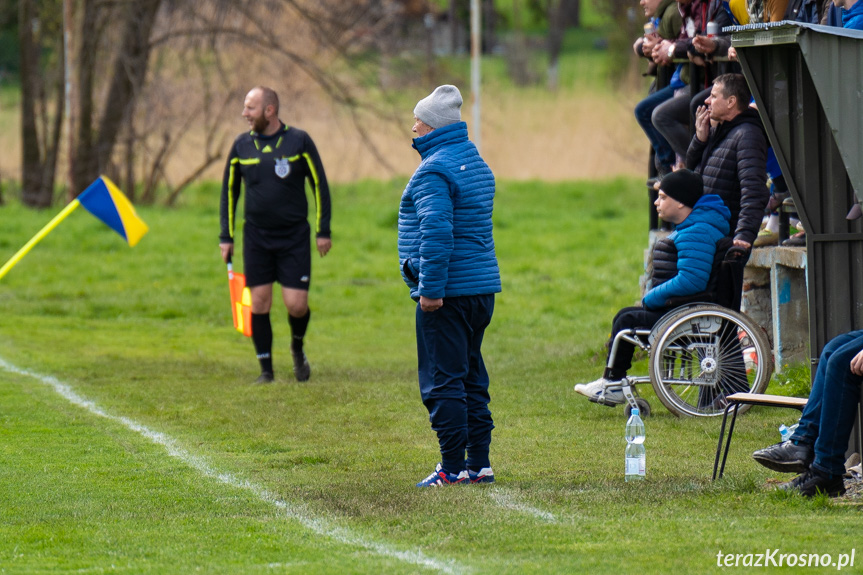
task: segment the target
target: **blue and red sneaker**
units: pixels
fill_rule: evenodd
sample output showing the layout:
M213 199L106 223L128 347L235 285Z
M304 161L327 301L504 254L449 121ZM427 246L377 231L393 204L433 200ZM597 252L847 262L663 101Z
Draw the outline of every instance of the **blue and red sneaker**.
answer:
M476 472L469 469L468 472L469 476L469 480L471 484L482 483L494 483L495 481L494 475L493 471L491 467L485 467Z
M422 481L416 484L417 487L432 487L456 484L467 484L471 481L467 470L463 470L457 474L448 473L443 470L440 462L436 466L435 471Z

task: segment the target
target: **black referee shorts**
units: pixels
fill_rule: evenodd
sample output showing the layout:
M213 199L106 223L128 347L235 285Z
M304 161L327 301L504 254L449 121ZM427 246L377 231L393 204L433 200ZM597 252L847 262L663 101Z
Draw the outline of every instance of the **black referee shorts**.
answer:
M278 282L284 287L305 290L309 289L311 273L311 255L310 226L306 220L288 228L275 230L260 228L245 223L243 239L244 272L247 286L252 287Z

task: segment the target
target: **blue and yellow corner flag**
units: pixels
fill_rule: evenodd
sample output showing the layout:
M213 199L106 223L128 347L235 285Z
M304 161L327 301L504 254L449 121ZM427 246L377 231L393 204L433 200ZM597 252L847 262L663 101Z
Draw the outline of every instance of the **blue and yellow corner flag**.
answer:
M84 206L89 212L101 220L124 238L130 246L135 246L148 230L148 226L139 218L130 202L111 180L105 176L101 176L74 200L70 203L41 230L0 269L0 278L4 277L30 250L80 205Z
M131 203L113 182L105 176L101 176L80 194L77 199L85 209L98 218L125 239L130 246L135 246L143 235L149 230L148 226L140 219Z

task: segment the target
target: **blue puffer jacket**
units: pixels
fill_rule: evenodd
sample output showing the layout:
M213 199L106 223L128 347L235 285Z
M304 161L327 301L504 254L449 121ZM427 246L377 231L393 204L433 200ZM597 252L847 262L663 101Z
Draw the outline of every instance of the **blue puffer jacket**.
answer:
M844 28L849 29L863 30L863 0L858 0L850 9L842 11L842 20Z
M468 137L466 123L459 122L435 130L414 140L413 146L420 154L422 161L404 190L399 208L398 247L402 275L414 300L424 296L431 299L496 293L502 291L492 232L492 214L495 189L494 176Z
M667 238L676 250L676 275L654 287L643 297L642 304L645 308L654 310L664 308L669 298L689 296L705 291L708 285L713 265L717 242L728 235L730 212L718 195L706 194L700 198L689 215ZM667 253L663 259L668 260Z

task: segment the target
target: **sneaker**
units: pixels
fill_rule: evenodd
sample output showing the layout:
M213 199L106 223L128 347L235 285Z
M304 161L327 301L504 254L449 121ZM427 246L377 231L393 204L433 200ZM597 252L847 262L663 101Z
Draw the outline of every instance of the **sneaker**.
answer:
M293 364L293 369L296 380L300 382L304 382L309 380L311 372L310 365L304 351L294 352L292 350Z
M795 445L792 440L788 440L757 451L752 454L753 460L774 471L792 473L803 473L807 471L814 458L814 452L811 446L803 444Z
M442 468L442 464L438 463L433 473L420 482L415 485L418 487L433 487L456 484L467 484L471 481L467 470L463 470L457 474L452 474L445 472Z
M254 384L268 384L274 382L274 376L273 372L262 372L258 378L254 382Z
M574 390L578 393L587 397L592 402L598 403L611 406L622 404L626 401L621 386L621 381L613 381L601 378L593 382L585 384L578 384L574 386Z
M495 481L494 474L491 467L485 467L476 472L468 469L469 480L471 484L482 483L494 483Z
M820 474L810 469L788 482L779 485L778 489L785 491L797 491L802 495L808 497L812 497L820 493L824 493L831 497L837 497L843 495L846 491L843 478L839 476L831 478Z

